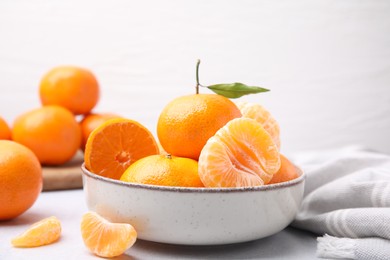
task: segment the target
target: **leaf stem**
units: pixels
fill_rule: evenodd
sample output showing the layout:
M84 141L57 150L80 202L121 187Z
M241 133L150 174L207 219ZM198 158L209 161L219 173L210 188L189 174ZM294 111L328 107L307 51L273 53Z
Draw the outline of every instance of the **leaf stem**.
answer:
M199 78L199 71L200 59L197 60L196 69L196 94L199 94L199 85L200 87Z

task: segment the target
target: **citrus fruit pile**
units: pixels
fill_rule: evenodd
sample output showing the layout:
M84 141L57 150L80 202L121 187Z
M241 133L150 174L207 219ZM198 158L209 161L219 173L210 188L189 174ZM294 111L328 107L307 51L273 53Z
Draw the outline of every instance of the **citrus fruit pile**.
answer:
M86 143L84 157L86 169L94 173L105 177L128 182L152 185L188 187L218 187L220 188L257 186L286 181L299 177L295 167L287 158L280 154L280 130L278 124L269 111L259 104L243 102L234 102L229 98L236 98L246 94L262 92L267 90L261 88L248 86L241 83L211 85L207 87L218 94L199 94L200 85L198 75L199 61L197 67L197 78L196 93L175 98L162 109L157 122L157 140L147 128L138 122L124 118L108 120L92 131Z
M51 70L42 77L39 88L39 95L42 106L30 110L16 117L11 128L0 115L0 184L2 188L0 192L0 221L15 218L24 212L34 204L42 189L42 165L61 166L73 158L79 149L84 152L87 140L92 131L104 122L122 116L112 113L96 113L92 111L99 100L99 84L92 72L84 68L72 66L58 66ZM94 253L103 257L113 257L121 254L135 243L137 234L132 226L128 224L111 223L94 213L88 213L83 216L81 223L81 232L85 245ZM60 239L62 229L60 220L52 216L32 224L26 231L11 240L11 244L15 247L35 247L47 245L55 242ZM124 151L117 160L126 160L125 146L143 146L142 132L133 131L136 135L133 143L128 140L123 140ZM147 147L145 150L139 149L139 159L151 153ZM153 153L159 150L154 139L149 139L154 145ZM133 157L131 162L135 161L138 157Z
M84 150L86 141L92 130L102 123L112 118L121 117L111 113L97 113L91 112L98 102L100 93L98 81L92 72L84 68L73 66L57 66L42 76L38 89L41 106L24 112L15 118L11 127L0 115L0 183L2 187L0 194L0 220L11 219L21 214L33 205L42 189L42 166L61 166L73 158L78 150Z
M217 94L201 94L198 74L199 64L198 60L196 93L176 98L167 104L160 113L157 124L157 140L149 130L139 122L110 113L92 113L99 99L99 86L95 77L90 71L80 67L64 66L57 67L48 72L42 79L39 90L42 107L28 111L16 118L12 128L0 117L0 140L0 154L0 184L3 188L0 192L0 220L16 217L29 208L35 201L42 188L42 178L41 165L62 165L71 159L80 148L84 153L85 167L94 174L120 181L150 185L204 188L252 187L283 182L299 177L295 167L280 151L281 146L279 125L270 113L260 104L240 102L235 103L229 98L237 98L247 94L263 92L268 90L239 83L210 85L206 87ZM91 252L102 257L114 257L122 254L136 242L138 232L128 223L112 223L92 211L83 215L80 228L84 243ZM49 217L34 224L22 234L14 238L11 242L15 247L35 247L49 244L59 240L61 233L61 223L56 217Z

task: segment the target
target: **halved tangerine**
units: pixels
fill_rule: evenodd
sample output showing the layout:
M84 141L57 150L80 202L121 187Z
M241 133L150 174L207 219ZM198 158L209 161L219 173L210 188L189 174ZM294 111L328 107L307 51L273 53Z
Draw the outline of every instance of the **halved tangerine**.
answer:
M223 127L212 137L208 141L202 150L199 160L199 175L203 183L207 187L234 187L257 186L267 184L280 167L280 158L278 149L268 132L264 129L262 125L252 119L246 118L238 118L232 120Z
M125 170L134 162L149 155L159 154L159 148L151 132L145 127L139 123L133 120L121 118L115 118L107 121L92 131L87 141L84 155L85 165L87 169L96 174L113 179L119 179Z

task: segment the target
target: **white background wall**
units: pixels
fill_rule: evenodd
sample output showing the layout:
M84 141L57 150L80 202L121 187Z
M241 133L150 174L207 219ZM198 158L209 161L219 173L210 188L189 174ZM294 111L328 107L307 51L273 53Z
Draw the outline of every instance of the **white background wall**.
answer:
M148 127L154 133L159 112L167 102L177 96L194 92L196 59L201 58L201 83L206 84L238 81L271 89L271 92L246 97L241 99L260 103L270 110L280 123L282 134L282 151L289 153L310 149L332 148L352 144L359 144L390 153L390 1L352 0L317 1L309 0L290 1L220 0L190 0L138 1L124 0L114 1L92 0L85 1L71 0L0 0L0 114L10 123L22 112L39 106L38 87L41 76L52 67L62 64L70 64L87 67L93 71L100 81L102 93L96 112L115 112L139 121Z

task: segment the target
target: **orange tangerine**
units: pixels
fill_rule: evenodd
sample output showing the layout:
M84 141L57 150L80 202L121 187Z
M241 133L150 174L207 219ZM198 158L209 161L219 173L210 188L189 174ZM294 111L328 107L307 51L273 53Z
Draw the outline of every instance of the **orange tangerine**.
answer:
M199 158L199 174L203 184L207 187L234 187L257 186L267 184L280 167L280 158L278 150L271 137L259 123L252 119L246 118L237 118L229 122L212 137L207 142L203 149Z
M119 179L123 173L131 164L140 159L149 155L159 154L159 148L151 132L145 127L139 123L133 120L122 118L117 118L115 119L110 119L92 131L87 141L84 155L85 165L87 169L94 173L108 178Z
M60 238L61 232L61 223L56 217L52 216L53 217L46 218L34 224L29 228L22 234L12 240L11 242L14 247L36 247L45 245L50 244L56 241Z
M262 106L260 104L244 102L238 102L237 105L240 110L243 117L250 118L255 120L263 126L264 128L271 136L278 149L280 149L280 130L278 122L275 119L268 110L267 110Z
M38 159L32 151L26 147L13 141L7 140L0 140L0 220L5 220L15 218L27 210L34 204L42 189L42 170Z
M81 223L81 232L84 243L91 252L102 257L114 257L122 254L136 242L137 237L137 233L131 224L123 223L111 223L96 213L92 212L89 212L83 215Z
M198 162L192 159L173 156L169 155L153 155L145 157L137 161L128 168L123 174L120 180L127 182L139 183L146 184L168 186L193 187L204 187L204 186L198 175Z
M232 119L241 117L241 113L235 104L227 98L220 95L212 94L194 94L176 98L169 103L162 111L159 117L157 127L157 135L162 146L167 153L177 156L198 160L199 154L209 138L215 134L219 129Z
M299 177L299 175L296 168L284 155L280 154L281 164L281 166L277 173L274 174L272 178L268 184L278 183L287 181L292 180L298 177Z
M0 119L0 141L1 139L10 140L11 138L11 132L10 128L6 122L1 116Z
M76 115L89 113L94 108L98 101L99 97L99 85L93 73L87 69L74 66L57 66L45 74L42 78L39 89L40 97L42 105L57 105L62 106L68 109Z
M22 144L28 147L35 153L42 165L60 165L72 159L80 147L81 139L81 130L79 125L74 116L70 111L63 107L54 105L52 106L44 106L27 112L16 118L12 131L12 139L17 142Z

